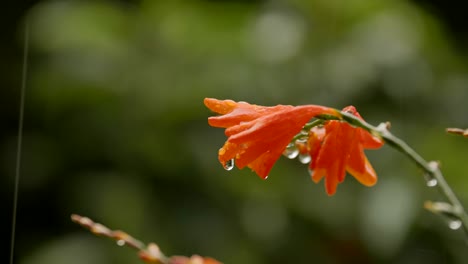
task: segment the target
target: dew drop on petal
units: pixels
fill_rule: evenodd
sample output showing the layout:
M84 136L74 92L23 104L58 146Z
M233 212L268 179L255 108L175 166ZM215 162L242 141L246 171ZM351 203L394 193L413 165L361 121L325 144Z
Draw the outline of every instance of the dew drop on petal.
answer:
M116 242L118 246L124 246L126 242L124 241L126 240L117 240Z
M288 158L290 159L294 159L295 158L299 155L299 151L295 145L291 143L290 143L283 152L283 155Z
M269 176L269 175L267 175L262 179L267 180Z
M299 161L303 164L307 164L310 163L311 159L310 155L308 154L300 154L298 157Z
M426 185L429 187L433 187L437 186L438 182L437 183L437 179L436 179L430 175L428 174L424 174L424 177L426 181Z
M448 222L448 225L450 229L454 230L458 230L462 225L462 224L461 220L455 219L457 220L452 220Z
M232 160L229 160L225 163L223 167L224 167L225 170L229 171L233 169L235 165L235 163L234 159L230 159Z

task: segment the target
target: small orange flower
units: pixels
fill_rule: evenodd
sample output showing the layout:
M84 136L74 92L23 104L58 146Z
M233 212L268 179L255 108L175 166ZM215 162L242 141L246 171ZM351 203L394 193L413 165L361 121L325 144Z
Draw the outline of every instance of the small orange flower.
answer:
M226 128L225 133L228 138L223 147L219 150L218 155L219 161L225 166L230 164L234 159L238 169L247 166L256 172L258 176L264 179L268 177L268 174L275 163L281 155L294 136L299 133L304 125L313 117L320 114L329 114L339 116L339 112L331 108L315 105L292 106L290 105L279 105L272 107L268 107L249 104L245 102L235 102L231 100L220 100L209 98L205 98L204 103L211 110L222 115L208 118L208 123L212 126Z
M310 136L308 141L309 151L313 161L310 164L310 169L314 171L311 176L314 182L318 182L325 176L325 188L328 195L333 195L336 191L337 185L345 180L346 170L361 183L367 186L373 186L377 181L377 177L375 172L364 153L364 149L375 149L380 147L385 143L381 139L373 136L367 131L361 128L354 127L345 122L331 120L333 121L327 121L324 127L314 127L310 132ZM350 113L362 119L362 118L353 106L348 106L342 111Z

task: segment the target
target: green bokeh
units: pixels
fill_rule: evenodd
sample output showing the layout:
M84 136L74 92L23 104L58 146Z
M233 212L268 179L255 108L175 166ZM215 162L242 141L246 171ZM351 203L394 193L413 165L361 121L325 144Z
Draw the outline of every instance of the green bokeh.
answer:
M340 186L334 198L326 196L322 182L317 185L310 181L305 165L284 158L277 163L265 182L248 169L225 172L217 159L217 151L225 140L222 130L208 127L206 119L213 114L202 105L204 97L225 98L266 105L287 104L319 104L340 108L353 103L369 123L392 121L392 130L428 159L440 160L448 180L466 204L468 200L467 139L444 135L444 128L452 126L467 127L468 72L462 54L453 49L444 30L432 16L406 1L355 0L351 1L156 1L148 0L125 4L109 1L43 1L30 10L31 48L27 93L22 175L20 187L21 221L18 226L17 263L140 263L134 253L92 236L69 222L69 213L84 214L113 228L122 229L147 242L154 241L169 255L208 255L228 263L258 264L265 263L466 263L468 258L461 233L449 230L443 220L422 209L423 200L440 198L437 192L426 187L420 171L400 154L388 147L368 154L379 176L379 184L367 189L350 177ZM4 139L0 149L5 165L14 161L16 137ZM13 182L13 170L7 178Z

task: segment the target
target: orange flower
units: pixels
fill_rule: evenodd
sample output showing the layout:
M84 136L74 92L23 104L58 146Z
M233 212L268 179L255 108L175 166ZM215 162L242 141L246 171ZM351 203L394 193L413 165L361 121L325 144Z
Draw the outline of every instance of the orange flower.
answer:
M279 105L272 107L268 107L249 104L245 102L235 102L231 100L220 100L209 98L205 98L204 103L211 110L222 115L208 118L208 123L212 126L226 128L225 133L228 138L223 147L219 150L218 155L219 161L229 170L233 165L234 159L238 169L247 166L256 172L258 176L264 179L268 177L268 174L275 163L281 155L294 136L299 133L304 125L313 117L320 114L329 114L338 116L339 112L331 108L315 105L292 106L288 105Z
M361 183L367 186L373 186L377 181L377 177L375 172L364 153L364 149L375 149L380 147L384 144L383 140L373 136L367 131L361 128L354 127L345 122L331 120L333 121L327 121L323 128L315 127L310 131L310 136L308 142L309 152L312 158L310 169L314 171L311 176L314 182L318 182L325 176L325 188L328 195L333 195L336 191L337 185L345 180L346 170ZM362 118L353 106L348 106L342 111L350 113L362 119Z

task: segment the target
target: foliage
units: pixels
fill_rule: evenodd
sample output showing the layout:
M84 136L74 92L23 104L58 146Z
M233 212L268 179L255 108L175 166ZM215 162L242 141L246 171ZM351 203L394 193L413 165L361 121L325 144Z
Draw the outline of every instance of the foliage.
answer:
M134 263L134 255L87 236L68 223L68 215L73 212L91 216L108 225L122 228L146 241L156 241L167 253L208 255L228 263L307 263L312 259L317 263L466 263L468 252L459 244L460 234L443 227L421 207L423 199L438 200L439 194L424 187L416 169L402 157L385 147L380 152L368 152L368 158L379 173L379 183L372 189L363 188L354 181L346 181L333 198L326 197L321 186L311 184L305 168L287 160L279 160L267 181L261 181L247 170L226 172L217 162L214 151L225 141L221 131L211 130L204 121L208 113L200 103L205 96L250 101L265 105L287 104L296 105L312 103L340 108L353 103L370 124L391 119L392 130L430 159L439 159L445 174L464 204L468 201L466 159L468 148L463 137L443 136L444 128L453 126L468 127L466 105L468 77L463 53L455 49L448 34L434 17L407 1L314 1L302 0L280 1L157 1L147 0L128 3L113 1L40 1L28 14L31 26L31 60L26 99L25 126L17 242L18 263ZM2 160L2 193L10 194L16 135L11 128L0 141ZM12 93L4 101L17 100Z

